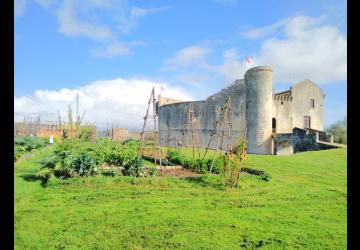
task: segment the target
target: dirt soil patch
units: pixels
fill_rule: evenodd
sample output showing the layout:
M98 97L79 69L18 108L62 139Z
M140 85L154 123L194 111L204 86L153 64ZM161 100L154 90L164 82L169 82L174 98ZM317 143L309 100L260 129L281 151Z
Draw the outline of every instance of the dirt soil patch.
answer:
M168 176L183 177L187 177L200 176L200 174L196 173L184 168L180 168L178 169L158 169L157 172L157 176Z

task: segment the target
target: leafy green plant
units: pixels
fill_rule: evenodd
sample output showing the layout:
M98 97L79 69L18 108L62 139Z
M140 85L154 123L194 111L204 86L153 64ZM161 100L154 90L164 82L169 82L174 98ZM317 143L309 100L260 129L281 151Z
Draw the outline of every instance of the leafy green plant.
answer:
M17 146L22 146L25 150L29 152L34 149L40 148L45 146L49 143L48 142L46 138L40 138L29 136L18 136L14 138L14 145Z
M124 167L126 171L127 174L131 176L139 177L143 172L144 167L143 160L142 158L137 156L137 157L128 162L127 163Z
M39 162L42 167L43 168L47 168L51 169L55 168L56 164L59 162L59 158L54 154L52 154L54 153L50 154L46 157L42 158Z
M135 146L138 147L140 145L140 141L135 139L128 139L122 142L123 145L131 146Z
M25 151L25 149L21 146L16 145L14 148L14 162L16 162Z
M97 170L97 166L94 160L89 153L81 153L83 154L76 155L72 155L66 159L65 166L75 170L81 176L85 176L92 175L96 174Z
M50 178L53 174L52 170L51 170L47 168L45 168L41 169L36 175L36 178L40 180L43 185L47 183Z
M147 169L149 170L149 174L151 177L156 176L156 170L155 166L151 166Z

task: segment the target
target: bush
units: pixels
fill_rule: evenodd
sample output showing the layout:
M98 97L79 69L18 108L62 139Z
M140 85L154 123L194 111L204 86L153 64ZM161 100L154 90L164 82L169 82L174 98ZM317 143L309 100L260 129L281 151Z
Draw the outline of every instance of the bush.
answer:
M89 153L81 153L83 154L75 155L70 155L70 157L66 158L65 164L65 168L68 168L73 169L81 176L85 176L94 175L97 171L97 166L95 161L91 156Z
M149 174L151 177L156 176L156 170L155 166L150 166L149 169Z
M51 169L55 168L56 165L59 161L58 157L54 154L51 154L46 157L41 159L39 162L42 167L43 168L47 168Z
M74 170L66 166L65 166L58 164L53 170L55 176L62 179L67 178L69 178L75 176L76 174Z
M86 142L90 141L94 138L95 134L94 136L94 131L95 131L93 127L89 126L83 126L82 128L81 126L79 137L80 141L86 141Z
M143 172L144 167L143 160L141 157L137 156L137 157L128 162L127 162L126 166L124 165L125 170L127 174L128 175L132 176L139 177Z
M207 173L210 169L213 159L211 158L206 159L198 158L193 159L191 158L186 159L184 156L180 155L177 151L172 150L168 151L166 158L170 161L170 162L181 165L184 167L199 173ZM216 158L218 159L215 159L213 167L212 172L215 173L219 174L224 163L224 159L220 158Z
M326 131L332 134L334 138L334 142L337 143L347 144L347 117L345 117L344 120L338 122L330 126Z
M40 138L28 136L22 137L24 136L18 136L14 138L14 145L17 146L22 146L25 150L29 152L34 149L40 148L45 146L49 143L48 142L46 138Z
M14 149L14 162L16 162L25 151L25 149L21 146L15 146Z
M97 174L98 166L105 163L109 165L122 166L126 175L139 176L143 173L143 161L137 154L137 146L125 145L105 139L96 140L96 142L88 142L79 140L69 139L60 144L56 145L54 148L53 154L41 160L42 166L54 170L54 175L63 178L68 178L76 175L85 176ZM109 171L108 175L112 175Z
M169 150L167 153L166 158L167 159L171 162L176 164L183 165L184 165L185 161L185 157L184 159L178 152L173 150Z
M40 180L43 185L47 183L51 176L53 175L52 170L45 168L43 169L42 169L36 174L36 178Z
M138 140L132 139L128 139L122 142L123 145L131 146L135 146L138 147L140 145L140 141Z

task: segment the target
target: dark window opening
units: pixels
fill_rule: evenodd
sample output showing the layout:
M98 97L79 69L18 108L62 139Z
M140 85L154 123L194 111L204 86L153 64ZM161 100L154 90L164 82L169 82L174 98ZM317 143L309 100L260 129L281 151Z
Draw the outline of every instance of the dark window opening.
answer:
M310 99L310 104L311 108L315 108L315 103L314 99Z
M272 133L276 133L276 119L274 118L272 118Z
M283 105L283 101L281 101L281 105Z
M311 126L310 116L304 116L304 128L310 128Z

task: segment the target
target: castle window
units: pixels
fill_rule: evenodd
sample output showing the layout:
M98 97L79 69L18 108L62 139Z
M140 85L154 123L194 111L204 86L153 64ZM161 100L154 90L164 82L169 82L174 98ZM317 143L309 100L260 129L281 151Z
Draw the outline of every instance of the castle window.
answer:
M314 99L310 99L310 106L311 108L315 108L315 103Z
M304 116L304 128L310 128L311 123L310 122L310 116Z
M283 101L281 101L281 105L283 105Z

